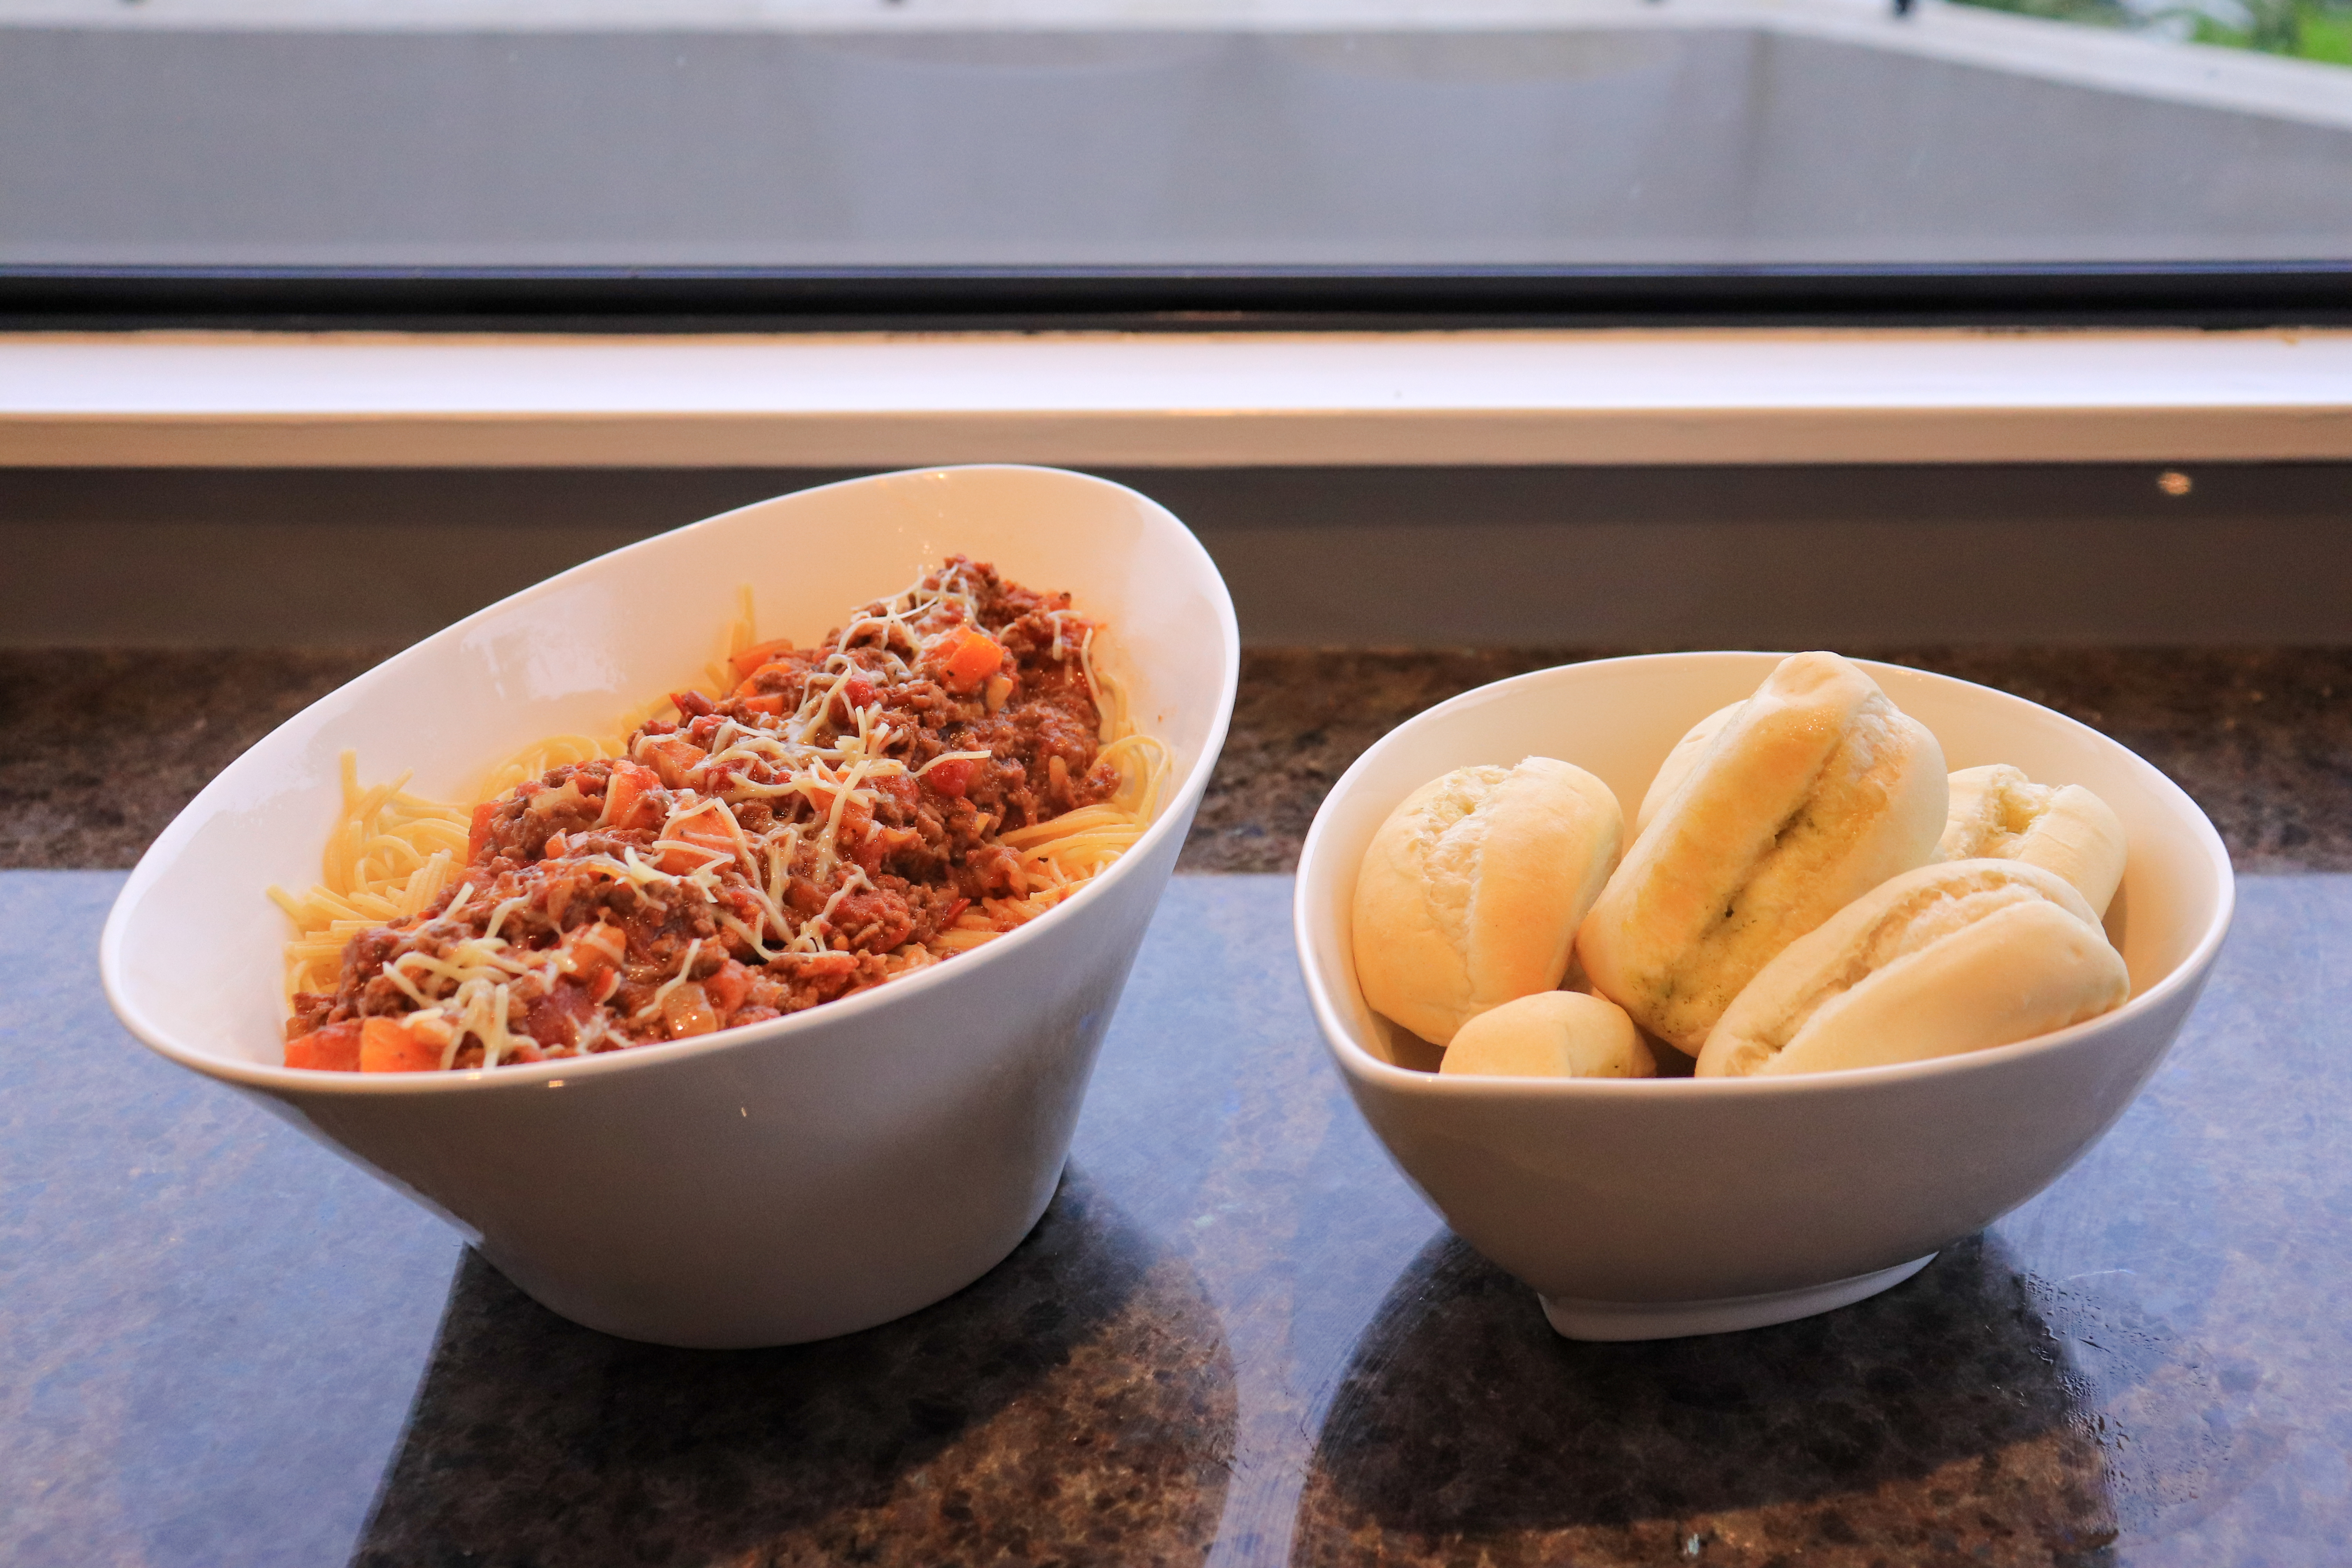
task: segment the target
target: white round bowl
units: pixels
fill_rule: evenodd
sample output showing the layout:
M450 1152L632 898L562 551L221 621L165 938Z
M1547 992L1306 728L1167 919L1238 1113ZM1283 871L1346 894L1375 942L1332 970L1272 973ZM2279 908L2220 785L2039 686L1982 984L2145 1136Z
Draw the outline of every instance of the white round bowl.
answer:
M463 1228L513 1281L564 1317L631 1339L701 1348L770 1345L838 1335L907 1313L961 1289L1003 1259L1040 1216L1055 1188L1101 1037L1222 745L1236 689L1239 637L1229 595L1205 551L1170 512L1123 486L1048 468L981 467L897 474L836 484L741 509L593 560L468 617L320 700L232 763L159 837L129 879L102 935L101 974L122 1023L164 1057L247 1092ZM420 793L460 799L488 765L540 735L608 730L623 710L698 677L736 616L738 584L756 585L761 635L811 638L959 550L1034 588L1071 591L1080 610L1108 621L1108 668L1127 681L1136 722L1170 744L1176 763L1158 820L1131 851L1070 901L992 944L899 982L764 1025L583 1059L450 1074L352 1075L283 1068L280 948L289 932L265 886L309 887L339 807L339 753L353 748L366 782L414 770Z
M2120 1010L2067 1030L1991 1050L1897 1066L1783 1078L1617 1080L1438 1077L1436 1050L1369 1010L1356 982L1349 916L1358 863L1378 824L1413 787L1454 768L1546 754L1584 766L1609 784L1630 816L1671 746L1699 717L1751 693L1782 655L1726 652L1628 658L1547 669L1471 691L1407 721L1366 752L1333 788L1305 840L1297 886L1295 930L1311 1005L1359 1108L1404 1173L1459 1235L1539 1293L1555 1329L1583 1340L1660 1338L1759 1326L1822 1311L1885 1289L2051 1184L2115 1121L2158 1063L2201 987L2231 921L2234 889L2226 849L2200 809L2153 766L2091 729L2024 700L1949 678L1875 663L1864 665L1895 702L1937 734L1950 768L2011 762L2038 781L2084 784L2115 808L2129 836L2128 868L2105 923L2132 975L2133 996Z

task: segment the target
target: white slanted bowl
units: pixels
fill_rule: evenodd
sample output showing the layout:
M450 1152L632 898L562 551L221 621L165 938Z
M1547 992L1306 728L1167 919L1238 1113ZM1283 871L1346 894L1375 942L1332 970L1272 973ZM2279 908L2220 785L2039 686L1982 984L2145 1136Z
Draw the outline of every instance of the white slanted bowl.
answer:
M1123 486L1054 469L984 467L896 474L837 484L747 507L593 560L466 619L326 697L256 745L204 791L156 841L126 884L102 936L101 973L121 1021L164 1057L247 1092L457 1225L520 1286L562 1315L620 1336L697 1348L768 1345L837 1335L899 1316L958 1290L999 1262L1034 1225L1054 1192L1099 1043L1223 742L1235 692L1239 641L1230 597L1206 552L1171 513ZM1130 852L1067 903L988 946L886 986L760 1026L591 1058L455 1074L338 1074L283 1068L280 947L289 932L265 886L309 887L339 807L339 753L354 748L364 782L415 771L413 790L463 799L488 765L541 735L606 731L625 710L694 679L722 646L741 583L756 586L761 634L811 641L952 552L963 552L1108 622L1097 656L1127 682L1135 722L1171 745L1175 764L1158 819Z
M1366 752L1333 789L1307 836L1297 884L1295 927L1309 1000L1357 1104L1400 1167L1461 1237L1538 1292L1555 1329L1575 1339L1631 1340L1721 1331L1791 1320L1856 1300L1909 1278L1937 1252L2032 1197L2083 1155L2130 1103L2177 1034L2217 954L2234 907L2231 865L2217 832L2191 800L2143 759L2084 726L2024 700L1939 675L1866 663L1892 700L1938 735L1950 768L2010 762L2038 781L2084 784L2114 807L2128 833L2128 868L2105 924L2130 972L2134 994L2119 1011L2053 1035L1967 1056L1801 1077L1620 1080L1438 1077L1436 1050L1370 1011L1357 984L1349 921L1357 866L1377 826L1412 788L1454 768L1548 754L1598 773L1631 815L1672 744L1700 717L1751 693L1782 655L1733 652L1636 657L1547 669L1471 691L1409 721Z

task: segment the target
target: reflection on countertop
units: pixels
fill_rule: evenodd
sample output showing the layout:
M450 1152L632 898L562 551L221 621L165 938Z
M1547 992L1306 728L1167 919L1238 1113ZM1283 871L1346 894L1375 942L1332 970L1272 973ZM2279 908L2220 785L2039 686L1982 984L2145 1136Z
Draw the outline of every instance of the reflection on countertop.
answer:
M1996 1537L2021 1561L2082 1553L2116 1539L2116 1513L2088 1412L2016 1258L1980 1237L1949 1249L1908 1286L1826 1316L1747 1333L1630 1344L1566 1344L1528 1309L1528 1291L1450 1235L1433 1242L1396 1281L1330 1404L1302 1506L1295 1562L1318 1565L1424 1559L1449 1544L1477 1541L1484 1563L1658 1563L1685 1557L1812 1560L1839 1548L1867 1559L1974 1549ZM1510 1369L1509 1379L1463 1376L1465 1368Z
M1216 1313L1188 1264L1132 1226L1075 1163L1043 1221L1007 1261L950 1300L877 1329L816 1344L729 1354L680 1351L619 1341L572 1324L539 1307L470 1251L459 1265L435 1350L354 1562L386 1568L484 1552L491 1560L564 1564L638 1561L787 1564L906 1561L914 1542L927 1561L1200 1563L1215 1531L1232 1459L1235 1385Z
M901 1322L826 1343L761 1352L684 1352L628 1344L570 1326L524 1299L436 1223L247 1103L140 1050L110 1020L94 983L91 944L119 873L0 872L0 1556L16 1564L364 1564L1216 1563L2180 1564L2338 1563L2352 1518L2342 1457L2352 1437L2352 1327L2337 1306L2352 1265L2352 1183L2335 1134L2352 1119L2352 877L2247 877L2236 931L2179 1046L2117 1128L2049 1192L1885 1295L1822 1318L1734 1336L1646 1345L1573 1345L1549 1333L1532 1295L1451 1237L1384 1159L1322 1053L1286 943L1289 878L1180 876L1159 914L1105 1049L1062 1191L1034 1236L982 1282Z
M1323 1054L1289 952L1286 876L1181 876L1170 889L1112 1026L1059 1195L1013 1257L967 1291L892 1325L814 1346L722 1354L635 1346L571 1326L526 1300L441 1225L249 1103L137 1047L110 1018L95 981L94 939L121 865L209 769L361 659L233 655L210 663L0 655L15 754L0 763L0 835L11 858L84 869L0 871L0 1561L45 1564L1959 1564L2340 1563L2352 1533L2352 1328L2338 1305L2352 1268L2352 1178L2336 1131L2352 1121L2352 876L2242 876L2237 928L2177 1048L2126 1118L2053 1189L1888 1293L1825 1317L1733 1336L1643 1345L1576 1345L1550 1334L1531 1294L1450 1236L1382 1155ZM2062 706L2142 747L2214 811L2244 868L2352 869L2351 655L2079 653L1920 658ZM1362 743L1426 703L1549 655L1255 654L1233 744L1189 853L1195 866L1285 865L1320 792ZM155 733L158 761L121 761Z

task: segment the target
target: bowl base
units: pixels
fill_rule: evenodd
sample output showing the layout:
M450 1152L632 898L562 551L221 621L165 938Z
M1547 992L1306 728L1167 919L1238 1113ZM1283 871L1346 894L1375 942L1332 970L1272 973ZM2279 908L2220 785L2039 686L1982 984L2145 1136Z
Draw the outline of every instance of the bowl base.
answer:
M1643 1341L1729 1332L1785 1322L1832 1310L1882 1292L1913 1277L1937 1255L1933 1254L1888 1268L1819 1285L1759 1295L1668 1302L1623 1302L1538 1297L1549 1324L1564 1338L1590 1342Z

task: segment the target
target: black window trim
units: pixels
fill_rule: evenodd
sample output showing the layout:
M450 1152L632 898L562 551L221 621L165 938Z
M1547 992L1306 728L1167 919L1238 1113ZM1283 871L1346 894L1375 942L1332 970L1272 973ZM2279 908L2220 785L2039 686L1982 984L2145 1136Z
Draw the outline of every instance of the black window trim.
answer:
M1597 326L1927 326L2293 328L2352 325L2352 260L1840 266L1034 268L788 268L135 267L0 265L0 331L244 330L369 330L584 332L949 330L1330 330Z

